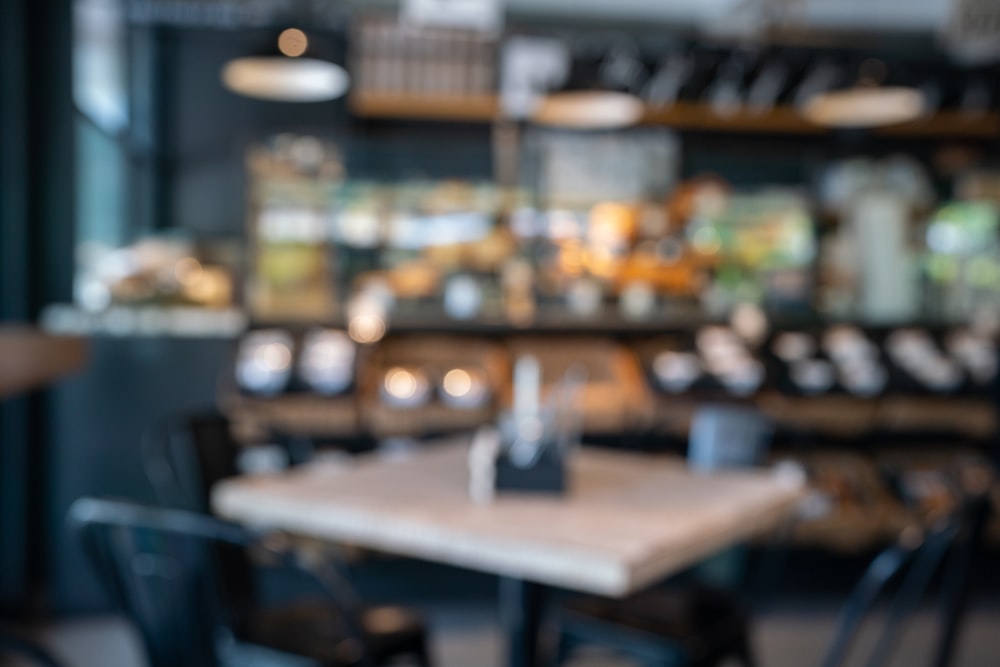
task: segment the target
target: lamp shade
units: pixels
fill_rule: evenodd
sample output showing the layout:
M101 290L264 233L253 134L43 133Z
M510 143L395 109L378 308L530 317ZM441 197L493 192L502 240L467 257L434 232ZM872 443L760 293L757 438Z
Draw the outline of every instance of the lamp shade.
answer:
M621 92L598 90L579 90L554 93L547 96L543 99L532 120L538 124L576 129L614 129L635 125L643 118L644 105L640 99L633 95Z
M855 128L875 127L891 125L912 121L923 115L925 108L924 94L919 89L900 86L887 87L875 86L855 86L850 88L819 93L807 101L802 111L807 120L819 125L834 127Z

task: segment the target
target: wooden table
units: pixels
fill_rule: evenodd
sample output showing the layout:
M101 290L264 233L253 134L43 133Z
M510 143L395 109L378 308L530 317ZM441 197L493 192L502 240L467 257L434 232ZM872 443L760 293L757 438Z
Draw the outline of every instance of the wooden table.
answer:
M220 515L239 522L502 575L501 601L508 633L509 665L535 665L540 591L545 585L612 596L625 596L718 551L775 525L793 506L802 493L800 483L761 472L744 471L712 475L694 474L679 459L584 448L571 462L571 488L567 496L502 495L488 505L473 504L467 497L466 444L452 443L429 447L406 461L387 461L368 455L344 470L316 464L284 475L236 478L219 484L213 494L213 506Z
M49 335L29 327L3 326L0 330L0 399L6 398L44 386L78 369L83 365L86 355L86 343L82 339L70 337Z

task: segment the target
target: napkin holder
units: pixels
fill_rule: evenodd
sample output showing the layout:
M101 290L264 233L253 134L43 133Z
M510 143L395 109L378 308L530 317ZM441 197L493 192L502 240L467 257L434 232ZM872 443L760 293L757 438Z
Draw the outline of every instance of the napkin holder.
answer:
M509 492L523 492L561 495L566 490L566 461L553 447L546 451L533 464L523 467L516 465L507 454L499 455L496 462L495 479L495 488L498 493Z
M567 459L578 442L578 435L568 419L569 414L549 406L536 413L526 415L508 412L501 415L499 425L499 446L496 451L495 472L495 488L497 492L522 492L560 494L565 491L567 484Z

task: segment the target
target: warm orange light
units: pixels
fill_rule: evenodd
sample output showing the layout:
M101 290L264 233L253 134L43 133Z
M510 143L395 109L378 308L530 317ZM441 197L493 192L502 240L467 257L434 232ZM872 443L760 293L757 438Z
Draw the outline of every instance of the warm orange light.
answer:
M380 317L376 315L366 314L359 314L351 318L348 327L348 332L350 337L358 343L367 344L373 343L379 340L385 335L386 329L385 321Z
M278 39L278 47L282 54L289 57L298 57L303 55L306 51L308 47L308 39L304 32L295 28L290 28L281 32Z
M176 280L181 283L186 284L197 282L202 273L202 265L198 260L192 257L183 257L176 262L174 266L174 275Z
M558 264L560 271L569 276L577 276L581 274L584 266L583 247L579 241L568 241L562 245L558 255Z
M587 269L592 275L604 278L613 278L617 273L622 260L611 249L604 247L593 247L585 255L585 265Z
M386 374L385 381L385 388L387 393L395 398L404 400L413 398L417 393L419 385L417 376L409 370L401 368L393 368Z
M589 221L588 240L591 245L617 245L627 242L634 233L635 229L635 211L631 206L618 202L602 202L592 208L589 215Z
M471 375L468 371L461 369L453 369L446 374L443 381L443 387L445 392L456 398L463 397L469 394L473 387L473 379Z

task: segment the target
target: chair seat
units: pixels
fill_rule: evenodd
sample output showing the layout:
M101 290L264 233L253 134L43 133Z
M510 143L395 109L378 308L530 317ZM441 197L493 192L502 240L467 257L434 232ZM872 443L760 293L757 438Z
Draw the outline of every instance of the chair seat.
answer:
M572 637L575 644L595 643L612 646L628 652L637 647L640 651L650 647L654 650L665 650L682 654L685 664L711 664L720 658L741 651L748 634L748 618L739 601L728 593L705 587L651 589L623 599L612 599L589 596L571 599L563 606L562 631Z
M327 667L346 667L357 664L361 658L363 649L344 627L343 616L326 602L321 600L309 600L265 610L255 613L247 629L247 640L288 653L310 658ZM422 657L425 639L425 628L422 620L418 614L406 608L390 606L368 607L362 614L363 629L371 663L379 665L396 655L411 655Z

